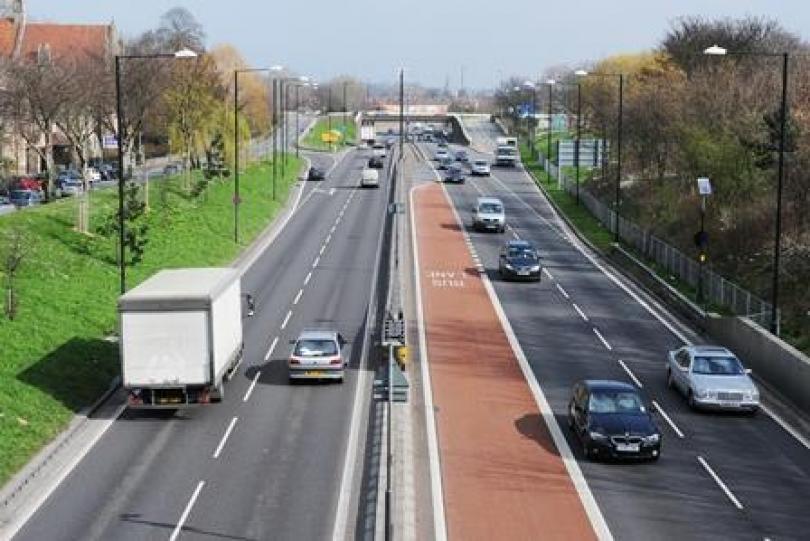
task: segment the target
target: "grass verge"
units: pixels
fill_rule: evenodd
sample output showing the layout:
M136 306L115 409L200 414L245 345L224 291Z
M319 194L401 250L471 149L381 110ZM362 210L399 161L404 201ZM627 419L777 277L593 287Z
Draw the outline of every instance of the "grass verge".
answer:
M336 147L353 143L356 139L356 126L352 114L347 114L347 122L344 124L342 116L332 116L331 121L325 117L319 118L315 125L301 142L301 146L304 148L323 151L329 151ZM341 142L334 145L323 142L321 136L331 130L336 130L345 134Z
M0 246L11 231L20 231L24 238L24 255L16 283L19 299L18 317L11 322L0 313L0 486L36 452L63 429L75 413L98 398L119 371L118 347L102 338L116 331L117 323L115 303L119 293L115 238L79 234L73 228L78 204L72 198L0 217ZM180 177L151 183L148 242L142 263L130 268L127 285L131 288L161 268L226 265L265 228L281 207L297 177L301 162L292 157L286 177L277 182L277 201L272 200L271 167L266 163L249 166L241 177L240 245L233 243L232 180L213 181L201 195L194 197L188 194ZM113 189L93 191L91 229L94 233L117 206L117 192ZM195 173L194 182L203 177ZM3 285L7 278L0 273Z

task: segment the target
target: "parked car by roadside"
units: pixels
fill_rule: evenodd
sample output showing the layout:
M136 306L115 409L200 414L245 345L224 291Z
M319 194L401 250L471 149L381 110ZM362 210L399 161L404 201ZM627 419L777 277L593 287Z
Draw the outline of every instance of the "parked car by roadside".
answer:
M76 196L81 194L83 191L83 187L82 182L76 179L65 179L59 183L58 187L59 195L62 197Z
M42 192L38 190L17 189L11 191L9 198L11 203L18 208L34 206L39 205L43 199Z
M7 196L0 196L0 215L7 214L16 210L16 207L12 204Z

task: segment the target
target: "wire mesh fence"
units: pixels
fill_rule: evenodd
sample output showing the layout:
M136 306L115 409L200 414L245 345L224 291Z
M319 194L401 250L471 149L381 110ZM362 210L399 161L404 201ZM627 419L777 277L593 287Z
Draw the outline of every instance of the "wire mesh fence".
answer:
M658 269L694 289L698 289L702 274L702 286L704 299L707 303L722 307L736 315L745 317L765 328L769 327L772 316L772 305L755 295L720 275L710 268L703 266L696 260L634 223L617 215L613 209L591 193L588 189L579 185L579 200L601 224L612 232L618 227L620 240L656 265ZM542 160L551 176L557 179L559 186L572 196L576 195L577 187L575 181L541 156Z

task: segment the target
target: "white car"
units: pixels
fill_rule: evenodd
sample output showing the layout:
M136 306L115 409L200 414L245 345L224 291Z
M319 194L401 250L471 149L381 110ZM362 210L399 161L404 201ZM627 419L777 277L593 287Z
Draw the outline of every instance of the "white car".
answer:
M506 227L504 206L501 200L495 197L478 197L475 205L472 209L472 227L476 230L492 230L503 233Z
M381 158L385 158L387 153L386 152L386 148L384 144L380 143L375 143L372 147L372 152L374 156L377 156Z
M471 174L477 176L479 175L484 176L490 176L491 172L489 161L477 159L473 163L471 167Z
M442 148L438 148L434 155L434 160L440 162L446 159L450 158L449 152L446 149Z
M361 177L360 184L361 187L379 187L379 174L376 169L368 168L364 168L361 173Z
M294 346L288 362L289 380L306 379L323 379L343 381L345 369L348 363L344 358L341 351L346 342L338 332L331 330L303 330L297 339L293 341Z
M87 167L87 177L90 182L94 182L103 180L101 174L99 170L93 167Z
M760 399L758 390L750 376L750 370L745 369L742 364L732 352L723 347L699 345L685 347L669 352L666 366L668 386L677 390L686 396L689 406L695 409L714 409L744 411L754 413L759 409Z

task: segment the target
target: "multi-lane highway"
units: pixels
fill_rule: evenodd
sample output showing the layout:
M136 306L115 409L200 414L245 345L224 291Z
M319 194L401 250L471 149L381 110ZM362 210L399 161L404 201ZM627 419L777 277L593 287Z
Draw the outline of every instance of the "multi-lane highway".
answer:
M324 539L352 533L357 515L357 480L362 477L363 459L362 445L370 386L368 325L377 283L388 182L375 190L358 188L359 173L367 158L354 149L342 156L311 154L313 162L330 171L325 181L305 183L297 208L274 242L245 269L242 287L255 298L256 315L245 319L245 358L240 371L227 386L224 403L175 412L125 411L18 533L17 540L166 539ZM344 384L288 384L286 362L291 342L304 327L335 327L348 341L345 352L351 363Z
M535 377L550 404L612 535L618 539L805 539L810 528L806 497L810 492L810 451L803 442L784 429L765 411L753 417L692 412L681 397L666 387L664 365L666 351L688 342L703 343L706 339L691 332L587 250L567 229L522 168L493 168L491 177L468 178L466 184L445 187L472 240L472 249L483 264ZM567 429L567 408L572 383L585 378L622 380L638 385L652 402L664 434L663 455L658 463L610 464L589 462L581 456L580 447ZM499 248L510 238L530 239L540 250L545 270L541 283L515 283L502 281L497 273ZM499 197L505 205L509 228L504 235L470 231L470 209L481 194ZM491 148L496 131L487 121L477 121L467 129L476 148ZM429 158L436 147L426 144L422 147Z

